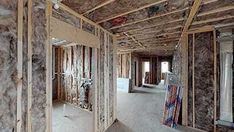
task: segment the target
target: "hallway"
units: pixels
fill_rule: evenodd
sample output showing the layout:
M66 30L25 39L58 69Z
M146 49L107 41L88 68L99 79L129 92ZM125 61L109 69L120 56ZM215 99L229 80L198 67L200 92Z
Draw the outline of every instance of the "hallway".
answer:
M117 101L117 116L118 122L117 122L110 127L107 131L108 132L161 132L176 132L193 131L193 130L179 126L178 129L174 129L161 125L162 114L164 102L165 94L165 90L160 86L155 87L157 88L135 88L133 93L128 93L118 92Z

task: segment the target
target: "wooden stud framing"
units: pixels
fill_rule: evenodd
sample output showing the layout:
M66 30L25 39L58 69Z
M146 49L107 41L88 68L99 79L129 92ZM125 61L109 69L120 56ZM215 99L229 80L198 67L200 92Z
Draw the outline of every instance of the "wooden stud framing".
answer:
M99 24L106 21L111 20L115 18L129 14L143 9L146 8L150 7L151 6L156 5L167 1L169 0L161 0L156 2L155 2L141 7L127 12L119 14L115 16L107 18L103 20L96 22Z
M30 132L32 131L32 116L31 118L32 114L31 112L32 106L32 0L28 0L28 74L27 72L28 78L28 94L27 92L28 96L27 113L28 114L27 119L28 120L27 125L27 131Z
M193 101L192 99L193 105L192 103L193 111L193 126L195 129L195 81L194 83L195 80L195 76L194 78L195 70L194 72L195 68L194 64L195 62L195 57L194 59L195 55L194 57L195 53L194 55L195 48L194 50L195 46L195 35L193 32L193 50L192 57L193 55L192 68L193 69L192 76L192 85L193 95L192 93Z
M147 18L132 22L127 23L119 26L115 26L109 29L114 29L124 27L130 25L131 25L142 22L150 20L157 18L163 17L169 15L181 12L189 9L187 6L186 8L172 11L167 13L162 14Z
M58 81L58 92L57 97L59 101L61 98L61 76L62 78L61 74L62 76L61 72L62 58L61 60L62 54L62 49L60 46L58 49L58 56L57 54L58 59L57 57L58 63L57 62L58 66L57 69L58 67L58 75L57 73Z
M46 16L46 27L47 37L45 45L46 49L46 94L47 92L46 97L46 132L52 132L52 72L52 48L50 32L50 20L52 13L52 4L50 0L46 0L46 10L45 8Z
M96 10L111 3L115 1L116 0L108 0L99 5L89 10L82 14L83 15L87 14L94 11L95 10Z
M181 47L182 53L182 79L184 83L183 95L182 108L182 125L187 126L188 124L188 110L187 112L188 108L188 34L186 34L182 41L181 45L182 49Z
M217 82L216 84L217 80L217 51L216 36L216 32L214 29L213 33L214 45L214 83L213 81L214 85L213 83L214 87L214 123L213 121L214 125L214 132L216 132L216 124L217 116L216 118L217 114L217 105L216 107L217 103Z
M24 10L23 4L23 0L18 0L18 8L17 29L17 39L18 37L17 44L17 130L15 131L20 132L21 132L22 120L22 110L21 106L22 96L22 91L23 83L22 85L23 73L23 8Z

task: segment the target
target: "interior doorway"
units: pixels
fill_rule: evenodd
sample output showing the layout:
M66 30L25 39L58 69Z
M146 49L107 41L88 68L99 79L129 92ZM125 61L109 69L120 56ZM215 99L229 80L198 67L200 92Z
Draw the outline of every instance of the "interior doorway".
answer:
M52 104L53 108L52 113L52 128L53 132L59 132L70 131L68 132L78 131L93 132L93 117L94 115L93 110L95 99L94 95L95 89L93 84L94 78L94 64L93 55L94 49L89 47L80 45L69 45L69 42L55 38L52 38L52 43L53 45L52 52Z
M169 62L168 61L165 61L161 62L161 83L164 84L166 73L169 72Z
M143 86L145 84L149 84L150 82L149 78L150 80L150 62L148 61L143 61L143 68L142 66L143 72L143 76L142 80Z

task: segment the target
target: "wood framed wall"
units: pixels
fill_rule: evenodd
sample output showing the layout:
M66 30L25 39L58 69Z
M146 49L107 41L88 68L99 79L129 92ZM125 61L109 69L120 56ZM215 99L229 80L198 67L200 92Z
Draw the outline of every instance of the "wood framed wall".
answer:
M1 1L0 6L1 10L4 10L4 17L0 21L0 36L1 54L0 58L1 62L0 67L1 70L0 75L0 86L4 95L2 97L7 99L0 105L4 113L0 113L2 118L7 120L0 120L0 127L5 131L15 131L19 132L23 131L52 132L52 119L51 115L52 111L52 59L51 28L52 4L50 0L42 0L38 1L34 0L12 0L8 1ZM116 60L115 57L115 40L113 35L91 21L76 13L69 8L62 5L59 7L76 17L79 17L84 25L93 24L95 28L95 32L87 30L86 26L82 26L83 30L98 37L97 41L101 40L102 35L105 35L104 42L99 42L104 44L102 48L99 48L99 45L94 45L94 50L86 52L91 56L91 51L93 61L96 57L95 63L88 69L94 69L96 68L94 77L96 81L94 85L95 89L95 105L94 132L100 132L104 130L113 123L116 118L116 82L115 67L112 67ZM99 73L102 73L108 69L108 75L106 72L104 78L99 78ZM59 97L63 98L62 92L65 92L61 89L58 93ZM62 56L58 56L60 62L65 58ZM64 51L60 49L58 54L62 55ZM61 88L61 79L58 79L59 85ZM64 67L62 66L58 68L60 72ZM102 50L106 50L104 54L100 54ZM103 95L101 95L100 91L105 91ZM102 120L101 116L104 116L106 120ZM101 105L105 106L103 110L100 106ZM85 33L85 37L91 36ZM105 69L101 69L104 64ZM89 63L90 59L85 62ZM62 73L57 76L61 77ZM101 60L106 60L103 62L99 61ZM99 84L103 85L101 88Z
M216 66L217 62L217 52L215 28L207 26L203 28L187 32L188 39L186 36L181 42L181 44L177 49L181 54L183 59L182 62L183 62L181 74L181 82L184 88L183 98L182 117L182 123L183 125L192 127L196 129L208 131L216 131L216 126L214 121L216 120L216 104L217 96L216 94L217 90L216 86L217 78L216 80L217 72L216 74L217 68ZM203 87L203 90L199 89L201 85L198 85L198 83L203 81L196 81L200 78L194 75L200 75L196 72L200 70L205 70L206 72L210 72L210 76L205 78L206 81L210 79L213 81L209 81L210 90L206 91ZM202 119L200 122L201 116L200 118L199 114L203 114L205 113L198 113L203 109L209 108L207 106L203 107L208 100L210 114L203 115ZM205 65L199 68L197 61L201 61L204 60ZM199 91L203 91L206 95L199 94L199 98L198 95ZM208 99L201 101L202 96ZM207 38L202 41L200 39L204 38L205 37ZM201 125L201 121L202 123L204 125L205 123L206 126ZM203 42L203 45L199 44ZM204 54L205 56L201 58ZM198 51L198 47L200 50ZM201 63L203 62L198 62ZM209 123L212 122L214 123Z

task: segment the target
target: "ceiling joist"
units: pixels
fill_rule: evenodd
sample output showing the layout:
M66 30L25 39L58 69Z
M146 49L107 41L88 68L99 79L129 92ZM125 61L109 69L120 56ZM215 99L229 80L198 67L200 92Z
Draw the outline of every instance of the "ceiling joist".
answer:
M211 14L222 12L234 9L234 5L230 5L232 6L228 6L219 8L209 11L197 14L197 17L199 17Z
M82 14L83 15L87 14L96 10L111 3L115 1L116 0L108 0L99 5L89 10Z
M127 26L135 24L146 21L151 20L157 18L163 17L169 15L177 13L188 10L190 8L187 7L182 9L176 10L162 14L156 15L152 17L147 18L132 22L126 23L127 24L123 24L119 26L115 26L109 29L115 29Z
M148 32L143 32L143 31L132 34L130 35L132 36L136 37L134 36L140 36L150 34L156 34L154 35L161 33L160 35L168 35L174 32L167 32L169 31L179 29L183 27L184 26L177 26L169 28L164 28L155 30ZM124 36L120 36L118 37L116 38L118 39L127 38Z
M139 46L144 47L140 42L133 37L127 34L127 33L123 33L128 37L131 38L134 42L138 44Z
M147 29L149 29L157 27L161 27L165 25L166 24L170 24L178 22L181 22L185 20L184 18L179 18L181 19L171 20L173 21L164 22L152 25L143 27L141 28L131 29L124 32L130 32L128 33L136 31L141 31ZM121 32L117 34L123 33Z
M107 18L103 20L96 22L99 24L106 21L111 20L115 18L129 14L135 12L149 7L155 5L168 1L166 0L160 0L154 3L149 4L138 8L127 12L116 15L112 17Z

